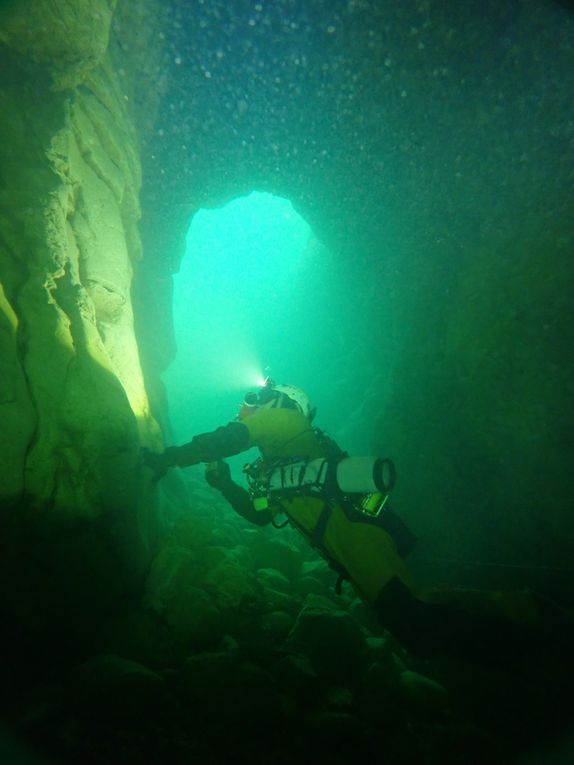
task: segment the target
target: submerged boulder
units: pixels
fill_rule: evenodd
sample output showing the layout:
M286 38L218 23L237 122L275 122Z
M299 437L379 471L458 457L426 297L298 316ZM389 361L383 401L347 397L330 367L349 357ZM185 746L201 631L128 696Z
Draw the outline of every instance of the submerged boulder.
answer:
M274 642L283 640L290 631L294 622L294 616L284 611L278 610L266 613L259 617L258 624L262 631L268 634L270 639Z
M73 685L78 710L81 716L89 718L93 716L110 720L127 720L138 721L143 716L165 714L168 695L167 686L162 676L140 664L113 654L97 656L76 668L73 674Z
M285 592L291 592L292 586L288 578L276 569L274 568L261 568L256 571L257 578L264 586L273 588L274 589Z
M147 601L156 614L162 617L172 631L175 639L179 641L193 640L203 644L218 641L223 627L223 618L214 598L199 585L201 569L192 551L178 545L170 545L163 548L154 561L147 582Z
M255 575L235 561L232 553L228 553L225 560L206 570L202 583L206 590L213 598L218 607L232 610L244 608L248 610L254 607L262 599L262 589Z
M398 685L401 697L405 702L416 708L437 711L442 711L447 707L448 701L448 693L445 687L438 682L417 672L410 670L405 670L400 673L399 678Z
M270 670L274 677L280 691L293 700L297 708L304 709L314 704L320 694L321 682L309 659L302 655L288 654L281 657Z
M300 574L302 563L301 552L296 547L281 539L277 538L270 539L258 539L254 540L253 552L253 559L257 568L262 569L274 569L279 572L290 581Z
M359 682L364 668L367 649L366 639L361 628L348 613L330 606L308 605L301 610L291 631L281 647L286 652L302 654L308 657L314 669L323 681L331 684L354 685Z
M271 675L251 662L243 661L234 653L224 652L205 652L189 657L182 670L181 683L182 691L194 711L205 723L208 730L223 732L228 729L240 729L244 726L263 726L272 725L280 719L284 711L284 704Z

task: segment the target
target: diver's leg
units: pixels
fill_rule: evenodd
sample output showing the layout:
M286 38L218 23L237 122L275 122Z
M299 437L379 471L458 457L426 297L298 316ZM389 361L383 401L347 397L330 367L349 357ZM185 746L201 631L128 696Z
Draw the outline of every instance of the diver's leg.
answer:
M464 618L464 613L442 604L428 604L413 596L412 592L396 577L383 587L374 605L380 622L408 649L419 655L431 655L437 652L447 652L471 631L471 625Z
M504 666L527 664L543 653L553 652L559 662L572 655L573 632L567 618L556 619L534 594L524 591L510 592L467 590L460 588L440 588L417 597L398 579L393 579L382 589L374 605L380 622L412 653L424 658L442 654L479 662L498 663Z

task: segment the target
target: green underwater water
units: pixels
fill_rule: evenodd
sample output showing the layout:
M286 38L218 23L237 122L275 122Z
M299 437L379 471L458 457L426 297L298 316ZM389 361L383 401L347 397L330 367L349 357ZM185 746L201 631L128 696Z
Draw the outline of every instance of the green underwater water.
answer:
M134 314L148 391L167 447L234 420L244 394L266 376L303 387L318 410L316 423L353 454L391 455L399 471L392 506L419 538L409 563L420 582L490 588L533 588L550 598L548 622L541 634L526 628L498 637L495 626L485 623L480 637L492 652L475 660L448 652L419 657L386 631L347 583L336 593L337 575L293 528L261 528L239 517L205 480L203 466L173 470L156 485L140 467L131 472L145 498L135 534L144 537L152 497L161 511L157 543L135 587L116 573L103 524L52 524L22 503L25 520L1 547L10 617L3 633L6 743L0 734L0 761L72 763L287 763L328 759L336 763L568 763L573 707L572 625L560 607L574 607L572 492L574 488L573 226L574 144L573 15L569 2L370 2L172 2L153 13L120 2L113 24L122 75L144 78L144 90L129 103L140 115L143 261L134 263ZM133 537L125 502L109 521L112 536L128 559ZM144 39L144 59L160 62L154 80L145 66L129 74L133 36ZM234 478L240 482L250 452L230 458ZM109 482L108 493L127 497L124 484ZM9 152L8 171L0 170L3 185L17 159ZM24 81L44 65L28 61Z
M213 428L222 416L234 417L245 391L262 383L267 366L271 369L281 363L287 371L298 358L300 366L313 346L305 345L310 339L298 322L303 312L300 291L301 281L314 277L315 255L310 228L286 200L254 192L249 197L237 199L218 210L202 210L194 216L187 238L187 249L174 282L174 321L177 356L164 375L171 407L171 416L174 432L180 440L187 433ZM306 320L317 326L316 350L322 349L324 340L320 319L319 295L315 305L305 311ZM229 404L230 396L236 399Z

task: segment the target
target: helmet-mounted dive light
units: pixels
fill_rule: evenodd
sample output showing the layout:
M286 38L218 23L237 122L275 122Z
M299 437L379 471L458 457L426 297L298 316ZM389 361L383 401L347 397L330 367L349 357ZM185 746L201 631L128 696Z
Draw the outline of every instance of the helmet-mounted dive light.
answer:
M277 393L273 389L274 382L267 376L257 392L250 391L245 394L239 414L237 418L242 419L254 413L258 407L267 403L276 397Z

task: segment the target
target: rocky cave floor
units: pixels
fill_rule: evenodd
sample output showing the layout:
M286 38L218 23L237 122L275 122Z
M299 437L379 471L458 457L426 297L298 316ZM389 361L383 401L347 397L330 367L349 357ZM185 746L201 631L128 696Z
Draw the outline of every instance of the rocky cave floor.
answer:
M410 655L376 622L346 584L340 596L334 592L335 574L289 529L257 528L246 524L223 505L214 491L190 479L194 509L178 519L156 558L148 578L143 601L128 604L119 616L103 619L88 648L73 650L74 635L51 642L23 642L3 657L13 691L4 696L5 740L0 736L2 762L59 763L274 763L327 761L336 764L371 762L447 764L555 762L550 753L572 723L574 674L549 645L543 645L525 662L513 662L512 649L493 663L472 664L445 655L424 661Z

